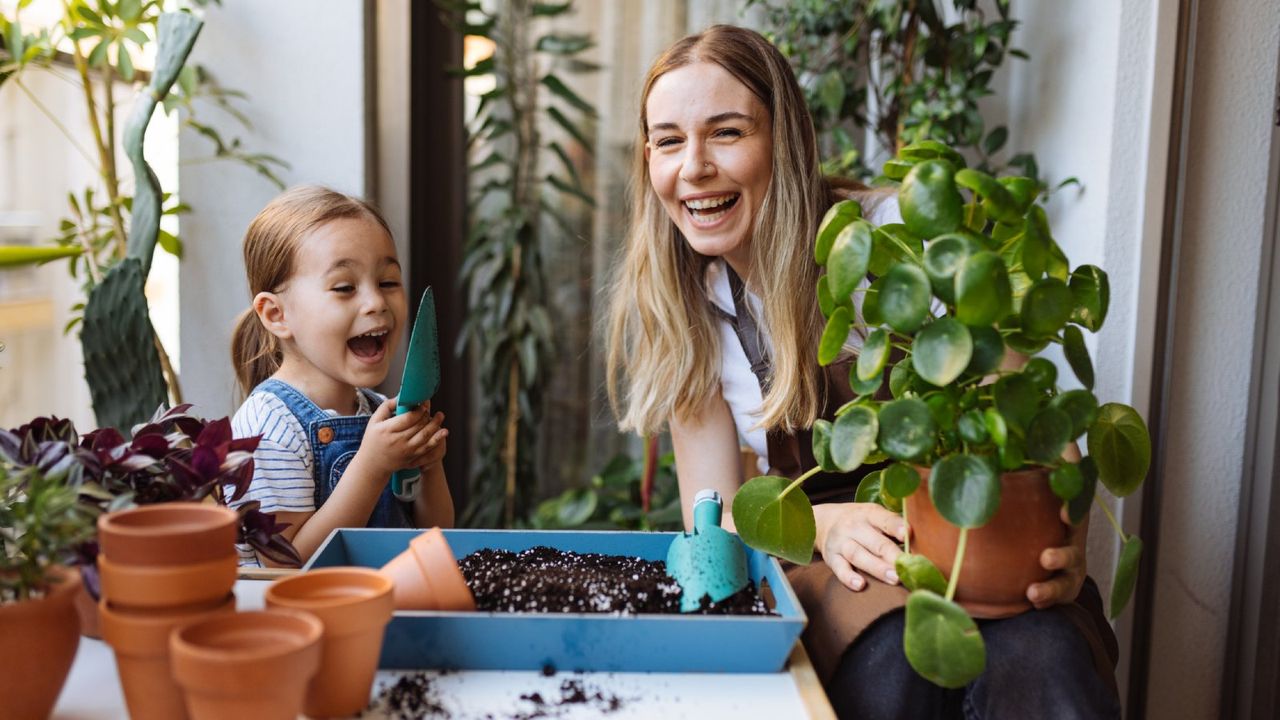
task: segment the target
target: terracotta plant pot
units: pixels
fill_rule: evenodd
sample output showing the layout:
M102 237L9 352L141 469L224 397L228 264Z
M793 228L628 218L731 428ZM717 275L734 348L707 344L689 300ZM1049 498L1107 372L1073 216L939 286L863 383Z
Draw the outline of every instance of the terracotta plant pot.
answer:
M1025 596L1029 585L1046 580L1052 574L1040 565L1040 554L1045 548L1065 546L1068 528L1060 520L1062 501L1054 495L1049 485L1047 469L1040 468L1002 474L1001 504L986 526L970 530L955 599L976 618L997 618L1011 616L1033 608ZM906 499L907 518L912 530L911 550L928 557L949 579L960 531L936 512L928 492L929 468L917 468L923 481L919 489Z
M184 691L188 713L195 720L253 719L258 720L294 720L302 710L309 681L319 668L323 625L315 616L299 611L272 610L234 614L205 619L178 629L170 637L171 667L174 676Z
M466 583L452 551L439 528L433 528L412 539L408 548L382 567L382 571L391 577L395 585L395 608L399 610L430 610L475 611L474 597Z
M187 717L183 692L173 678L170 667L169 637L173 629L213 615L234 613L236 605L235 595L228 595L216 604L170 610L128 610L116 608L105 600L100 603L99 610L104 639L113 648L122 687L130 716L133 720L180 720Z
M237 577L238 559L234 553L213 560L183 565L155 566L120 564L104 555L98 555L98 562L102 596L116 607L134 609L157 608L169 608L217 602L230 593Z
M101 553L117 564L140 565L177 565L205 562L236 554L234 548L238 519L237 512L212 503L171 502L138 507L107 514L98 519L98 540Z
M80 639L80 633L75 598L81 587L80 573L73 569L61 568L54 574L58 580L42 598L0 605L0 716L16 718L46 718L51 714L76 654Z
M265 603L268 608L281 608L307 611L318 617L324 626L320 669L311 681L304 708L305 714L311 717L332 717L356 715L368 705L386 626L392 616L394 605L392 580L382 573L371 569L342 567L314 570L276 581L265 591Z

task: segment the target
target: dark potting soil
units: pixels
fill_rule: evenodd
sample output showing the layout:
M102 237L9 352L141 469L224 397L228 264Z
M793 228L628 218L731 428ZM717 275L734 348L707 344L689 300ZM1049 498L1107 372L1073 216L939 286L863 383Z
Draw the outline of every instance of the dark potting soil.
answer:
M652 614L679 614L682 588L666 571L665 563L632 557L591 553L585 554L539 546L516 553L504 550L482 549L463 558L459 563L466 581L475 596L478 610L505 612ZM750 580L746 588L718 603L711 602L707 595L702 598L701 614L773 615Z
M383 687L367 710L377 716L403 720L422 720L452 718L459 720L533 720L537 718L555 718L569 712L573 706L588 706L598 714L605 715L615 712L627 702L624 698L603 690L580 678L563 679L559 687L559 697L539 692L520 694L520 701L528 704L498 713L468 713L460 708L450 708L434 683L432 674L419 672L402 676L394 683Z

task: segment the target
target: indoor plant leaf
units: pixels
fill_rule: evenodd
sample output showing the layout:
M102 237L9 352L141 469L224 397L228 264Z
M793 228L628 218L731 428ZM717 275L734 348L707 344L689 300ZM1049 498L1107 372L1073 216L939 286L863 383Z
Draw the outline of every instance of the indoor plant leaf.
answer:
M1069 502L1079 495L1084 485L1084 478L1077 465L1070 463L1065 463L1049 473L1050 486L1056 496L1065 501Z
M909 362L903 361L895 364L891 370L889 380L891 394L895 398L901 398L910 388L915 378Z
M1044 273L1049 261L1052 240L1049 234L1046 217L1043 209L1038 206L1033 206L1025 221L1020 256L1023 272L1033 280L1038 280Z
M1079 524L1089 513L1096 492L1097 480L1097 471L1095 461L1090 457L1086 456L1076 465L1081 474L1082 483L1080 491L1074 498L1067 502L1068 517L1072 524Z
M1097 464L1098 478L1116 497L1124 497L1136 490L1145 478L1150 463L1151 445L1147 429L1140 415L1131 407L1118 403L1108 403L1099 407L1096 419L1089 429L1087 443L1090 456Z
M830 455L833 462L840 470L847 472L859 467L868 455L875 447L879 424L875 412L864 406L857 406L836 419L831 429Z
M877 441L879 448L889 456L897 460L909 461L920 458L932 450L935 444L935 435L936 427L929 409L925 402L917 398L900 398L885 404L879 411L879 431Z
M889 270L885 277L878 298L879 313L890 326L903 333L911 333L918 329L929 314L931 293L928 277L922 269L912 263L899 263Z
M975 248L965 236L953 233L933 239L924 253L924 269L930 281L934 295L949 304L955 303L955 275L964 260L973 252L980 251L981 247Z
M1063 331L1063 351L1076 376L1085 388L1092 390L1094 383L1094 375L1092 363L1085 344L1083 334L1076 325L1068 325Z
M1109 307L1109 282L1107 274L1098 267L1091 265L1081 265L1071 275L1069 285L1075 304L1070 320L1079 324L1094 332L1098 331L1103 324Z
M832 423L827 420L820 418L815 421L811 431L812 437L811 442L813 455L820 467L827 472L835 472L839 470L832 459L830 446L832 433Z
M1072 423L1071 440L1076 439L1090 427L1096 418L1098 407L1096 397L1088 390L1077 389L1064 392L1051 399L1050 405L1064 411L1071 417Z
M1057 278L1047 277L1034 282L1023 298L1020 315L1022 332L1030 337L1037 338L1053 336L1066 324L1074 307L1074 299L1067 285Z
M899 193L899 204L905 224L913 233L924 238L931 238L956 230L962 222L964 201L954 182L955 168L950 162L940 159L931 159L919 163L913 167L903 180Z
M921 481L919 474L910 464L899 462L891 465L883 470L881 476L882 492L886 492L896 498L905 499L915 492Z
M752 547L799 564L807 564L811 561L816 531L812 507L805 493L798 489L782 494L792 481L778 476L756 477L741 486L734 498L732 510L735 526L743 541Z
M1114 578L1110 600L1109 617L1113 620L1121 613L1130 600L1135 584L1143 545L1141 539L1134 534L1126 538L1119 557Z
M913 553L902 553L895 559L895 570L903 586L909 591L922 590L928 590L942 596L946 591L946 579L934 564L925 556Z
M861 206L855 201L847 199L839 202L829 208L823 218L819 229L814 248L814 254L815 262L819 265L825 266L837 235L848 225L853 221L862 217Z
M922 676L941 687L960 688L977 678L984 671L986 658L985 647L977 625L960 606L926 589L913 591L907 601L905 627L903 641L904 652L913 669Z
M1009 313L1012 306L1012 290L1006 268L1002 259L995 252L983 251L970 255L965 259L955 277L956 309L955 318L966 325L975 326L991 325Z
M882 371L868 380L862 380L858 375L858 364L850 364L849 381L851 389L859 396L871 396L878 392L883 384L884 378L884 374Z
M1060 459L1062 454L1070 440L1073 419L1065 412L1052 406L1046 406L1035 413L1027 427L1025 445L1027 456L1030 460L1043 464L1050 464Z
M858 379L865 382L882 376L884 367L887 363L890 349L888 332L881 328L877 328L868 335L863 344L856 365L856 370Z
M837 234L830 252L827 265L830 291L834 302L838 305L845 302L857 286L865 278L870 259L872 244L872 227L864 220L857 219L852 221Z
M818 360L820 365L825 366L834 361L840 354L848 337L851 323L851 315L849 310L845 305L836 308L828 320L821 338L818 351Z
M995 406L1008 425L1018 430L1025 430L1038 408L1039 392L1034 383L1022 374L1013 374L1000 378L995 384L993 391Z
M859 482L855 495L854 501L861 503L873 503L878 504L895 513L901 513L902 509L901 500L884 492L882 486L882 471L878 470L864 476Z
M965 369L966 373L982 376L989 374L998 368L1004 356L1005 348L1004 342L998 330L989 325L968 327L973 346L971 358L969 364Z
M999 221L1009 223L1016 222L1021 219L1022 214L1019 210L1019 206L1009 191L992 176L974 169L964 168L955 172L955 184L972 191L983 199L983 206Z
M967 454L954 454L943 458L933 465L929 483L930 498L938 511L949 523L961 528L976 528L986 524L998 509L1000 498L1000 479L987 458Z
M918 375L932 384L940 387L949 384L962 374L972 358L973 346L972 339L966 326L953 318L945 317L934 320L917 333L911 355L913 368Z

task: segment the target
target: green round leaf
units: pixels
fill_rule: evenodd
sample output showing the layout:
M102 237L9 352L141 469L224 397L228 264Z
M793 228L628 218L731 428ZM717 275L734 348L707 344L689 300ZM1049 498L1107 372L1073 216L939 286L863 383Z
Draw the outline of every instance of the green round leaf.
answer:
M909 172L915 163L896 159L889 159L884 164L882 168L882 174L888 178L895 181L901 181Z
M968 444L975 445L987 442L989 436L984 419L983 412L975 408L963 413L958 422L958 428L961 439Z
M1069 285L1075 304L1070 320L1077 323L1094 332L1098 331L1103 325L1109 306L1109 279L1104 271L1094 265L1082 265L1071 274Z
M831 451L832 422L820 418L814 421L811 432L811 447L817 464L826 472L835 472L839 469L832 460Z
M836 304L830 293L828 276L824 274L818 280L816 290L817 299L819 306L824 318L829 318L835 309Z
M892 512L901 513L902 509L901 500L883 492L882 483L882 471L878 470L864 476L860 481L855 494L854 502L879 504Z
M1147 429L1140 415L1131 407L1117 403L1108 403L1099 407L1096 419L1089 429L1087 443L1090 456L1096 463L1100 481L1117 497L1127 496L1139 487L1145 478L1150 463L1151 445Z
M933 563L925 556L912 553L900 553L895 560L895 570L903 586L909 591L922 590L927 590L941 595L945 593L947 583L945 578Z
M1110 619L1114 620L1122 612L1129 601L1135 586L1142 550L1142 540L1136 536L1128 536L1125 540L1118 560L1111 593L1109 615Z
M916 491L921 481L919 473L910 465L899 462L891 465L882 471L882 493L886 492L896 498L904 499Z
M1009 313L1012 307L1012 290L1006 268L1000 256L990 251L983 251L970 255L965 259L955 277L956 295L956 309L955 318L966 325L975 326L991 325Z
M814 256L816 264L825 266L837 235L852 222L862 217L862 210L860 205L855 201L847 199L836 203L826 213L820 225L814 248Z
M984 425L988 435L996 445L1003 448L1007 440L1007 427L1005 421L996 408L988 407L983 412L983 417Z
M976 170L966 168L957 171L955 175L955 183L974 192L984 199L983 206L1000 222L1016 222L1022 218L1018 205L1009 191L992 176Z
M1035 179L1019 176L1010 176L997 179L1009 192L1015 203L1019 215L1025 214L1040 191L1039 183Z
M1026 432L1026 452L1029 459L1042 464L1050 464L1059 460L1070 439L1072 424L1071 418L1063 411L1049 405L1038 411L1032 418Z
M865 382L881 377L890 353L889 335L885 330L877 328L868 335L859 354L856 366L858 379Z
M853 470L862 464L869 453L874 449L878 430L878 420L875 412L865 406L857 406L836 419L831 429L830 451L832 460L839 469L846 472Z
M1083 475L1076 464L1066 463L1051 471L1050 476L1050 486L1053 491L1060 499L1069 502L1079 495L1084 485Z
M963 168L966 164L964 158L956 151L944 143L936 140L925 139L913 142L901 148L898 152L898 158L915 163L921 161L939 158L946 160L956 167Z
M904 394L910 390L915 378L909 362L904 361L894 365L890 372L889 382L891 395L895 398L901 398Z
M1045 349L1051 341L1047 338L1032 338L1020 332L1015 332L1004 336L1004 341L1007 346L1015 351L1024 355L1033 355Z
M1021 371L1025 375L1041 390L1052 390L1055 386L1057 375L1057 368L1052 362L1045 358L1039 357L1034 357L1029 359Z
M736 529L743 542L756 549L799 564L807 564L811 561L816 530L812 506L804 492L797 488L783 496L783 491L792 483L789 479L777 476L756 477L742 485L733 499L732 514Z
M1005 350L1004 342L998 330L989 325L968 327L973 346L972 357L964 372L972 375L985 376L998 368L1003 359Z
M1096 399L1090 391L1081 389L1065 391L1050 400L1050 405L1066 412L1072 421L1071 440L1076 439L1089 428L1096 418L1098 406Z
M1038 409L1040 392L1031 379L1021 374L1012 374L1001 378L994 384L993 393L996 407L1008 425L1018 430L1025 430Z
M1074 300L1070 290L1066 284L1056 278L1046 277L1034 282L1023 299L1020 313L1022 332L1030 337L1037 338L1056 336L1059 330L1067 323L1074 306Z
M890 269L879 292L878 303L879 312L890 326L903 333L912 333L921 326L929 313L931 294L929 281L923 270L913 264L901 263Z
M934 448L936 427L928 407L925 402L917 398L903 398L886 403L881 409L879 415L879 431L877 442L879 448L889 456L897 460L907 461L914 460L923 456Z
M925 238L931 238L956 230L962 222L964 201L954 182L955 168L951 163L940 159L921 161L906 174L899 191L899 205L904 222L913 233Z
M912 362L914 370L919 376L932 384L940 387L951 383L964 371L971 361L973 349L972 339L966 326L952 318L944 317L935 320L919 331L915 338L912 350Z
M883 384L884 375L883 372L866 381L861 380L858 376L858 369L856 364L851 364L849 372L849 383L852 390L859 396L872 396L878 392Z
M924 398L936 426L941 430L950 430L955 428L957 416L959 412L957 401L949 394L944 392L933 392Z
M913 591L907 600L903 641L904 653L911 667L924 678L941 687L954 689L964 687L981 675L985 668L986 658L985 646L977 625L960 606L926 589Z
M1047 218L1042 207L1032 205L1030 213L1026 217L1023 232L1023 240L1020 250L1020 259L1024 273L1034 281L1039 279L1043 275L1048 264L1053 242L1049 232Z
M879 308L879 301L880 293L884 283L884 277L880 276L871 284L864 294L861 309L861 314L864 322L870 326L876 326L885 323Z
M588 488L577 488L568 492L560 499L556 512L556 518L561 527L576 527L581 525L591 518L598 505L598 496L595 490Z
M1069 325L1063 331L1063 351L1076 376L1085 388L1092 389L1094 384L1094 373L1092 363L1084 339L1082 331L1074 325Z
M1097 479L1097 469L1093 458L1086 456L1076 465L1081 474L1082 482L1080 491L1074 498L1067 502L1067 507L1069 519L1072 524L1079 524L1088 514L1091 507L1096 493Z
M955 304L955 275L963 261L972 253L984 249L980 247L975 248L970 240L964 236L953 233L933 239L924 252L924 269L930 281L933 294L948 304Z
M826 325L819 344L818 356L819 364L826 367L840 355L848 338L851 322L851 314L848 308L844 306L840 306L833 312Z
M934 464L929 482L930 497L939 513L950 523L961 528L974 528L984 526L998 509L1000 498L1000 480L987 458L964 454L952 454Z
M1020 440L1014 436L1007 438L1006 443L999 447L998 456L1001 470L1010 471L1019 469L1023 464L1025 460L1024 451Z
M924 253L924 244L922 239L908 230L905 224L892 223L876 227L873 234L873 246L869 272L878 277L884 277L893 265L902 262L914 262Z
M872 226L864 220L858 219L851 222L837 234L827 264L830 291L835 302L839 304L849 297L866 275L872 248Z

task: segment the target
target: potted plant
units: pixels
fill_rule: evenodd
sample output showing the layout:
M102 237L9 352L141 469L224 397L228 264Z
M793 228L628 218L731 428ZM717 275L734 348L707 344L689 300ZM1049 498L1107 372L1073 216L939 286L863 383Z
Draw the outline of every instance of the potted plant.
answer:
M1110 303L1107 274L1091 264L1072 268L1050 232L1035 180L1023 177L998 178L967 168L961 155L942 143L924 141L905 147L883 167L886 179L896 182L904 223L872 227L852 200L836 204L825 216L815 241L815 261L826 269L815 290L827 323L816 352L823 366L846 354L851 329L865 337L848 379L857 397L837 410L834 421L817 420L813 434L818 466L798 478L758 477L743 485L732 506L736 527L746 544L801 564L811 561L815 535L814 511L799 486L817 471L850 471L870 462L887 465L862 479L857 496L901 512L912 530L896 570L911 595L906 605L905 653L917 672L944 687L962 687L985 668L985 649L975 623L963 607L965 576L987 554L999 548L1029 548L1030 573L1041 572L1036 559L1045 547L1064 544L1060 508L1076 523L1087 515L1098 481L1118 497L1137 490L1149 467L1150 439L1141 417L1127 404L1100 404L1092 391L1095 376L1082 331L1098 332ZM1103 503L1102 508L1124 542L1111 595L1111 617L1121 612L1133 589L1142 541L1124 532ZM1014 579L1015 597L991 599L984 582L970 585L971 607L986 617L1014 613L1028 582ZM1081 388L1064 389L1053 363L1039 356L1012 370L1005 351L1033 357L1053 343L1060 346ZM1003 515L1048 532L1041 539L991 538ZM1088 456L1069 460L1063 454L1080 437L1087 437ZM868 288L858 289L864 277L875 278ZM935 511L945 522L928 522Z
M93 535L94 512L77 501L77 491L67 480L72 464L66 451L53 448L36 464L18 469L0 463L0 566L0 658L0 697L4 698L5 715L15 717L46 717L51 713L80 643L74 600L80 584L79 575L67 567L73 560L75 548Z

